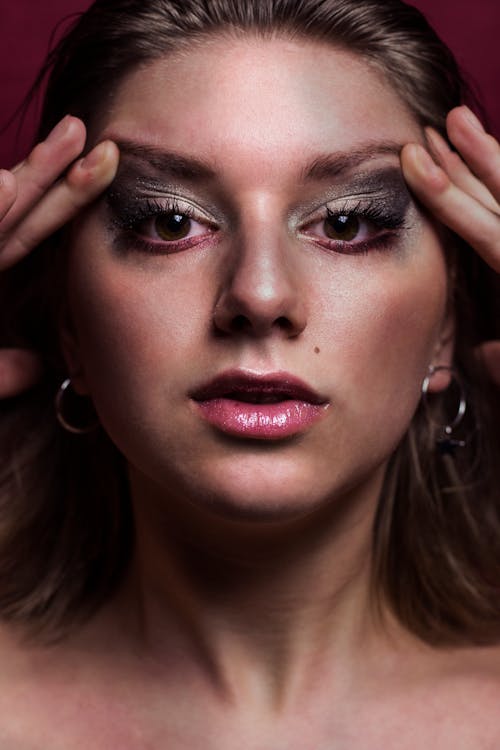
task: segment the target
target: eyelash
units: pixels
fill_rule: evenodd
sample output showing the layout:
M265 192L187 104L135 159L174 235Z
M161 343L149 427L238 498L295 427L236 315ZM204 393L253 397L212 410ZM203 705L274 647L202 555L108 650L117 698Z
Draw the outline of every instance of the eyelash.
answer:
M205 215L198 213L192 205L172 199L168 202L151 199L145 199L131 206L122 206L115 212L114 227L120 231L116 241L118 247L156 255L168 255L186 250L212 238L217 234L218 226ZM345 254L359 255L387 249L397 236L399 231L405 224L405 214L396 209L387 208L384 202L373 200L368 202L348 203L335 210L325 205L320 215L304 224L299 233L325 249ZM141 234L139 228L147 222L153 224L157 218L177 215L185 218L194 223L206 229L191 236L177 240L152 240ZM376 234L363 241L347 240L337 240L326 237L321 237L309 230L320 223L323 227L325 222L339 217L354 218L359 221L360 225L368 223L375 227Z
M338 209L332 209L327 206L323 208L323 213L313 220L307 222L301 233L326 249L345 254L365 254L377 250L382 251L388 248L397 237L399 232L405 225L405 213L402 214L399 210L388 208L375 200L365 203L360 201L354 205L347 203ZM309 232L308 228L319 224L323 225L329 219L337 219L341 217L348 219L353 218L357 219L361 224L368 223L374 227L377 233L368 239L359 241L351 240L334 240L326 237L322 238Z
M119 230L117 245L122 248L158 255L166 255L189 249L206 240L207 236L214 235L217 231L217 225L206 216L198 213L194 207L187 203L172 199L168 203L153 199L144 199L132 207L124 206L115 211L114 227ZM205 227L205 231L179 240L152 240L140 234L140 225L148 223L153 224L157 218L177 215Z

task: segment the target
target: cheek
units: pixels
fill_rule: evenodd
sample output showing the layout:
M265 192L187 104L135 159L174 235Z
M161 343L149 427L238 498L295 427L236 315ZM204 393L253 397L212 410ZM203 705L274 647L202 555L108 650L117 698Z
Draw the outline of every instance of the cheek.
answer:
M203 301L210 302L210 292L205 287L202 274L185 272L180 280L174 270L171 275L160 267L161 261L153 269L149 259L142 268L134 262L117 263L105 256L85 264L81 263L79 253L75 252L70 271L71 310L76 334L76 345L86 386L104 420L122 406L119 402L126 397L130 418L143 414L149 400L153 406L155 401L185 376L183 370L201 350L201 340L206 329L206 312L203 308Z
M420 399L422 383L439 343L445 317L447 294L447 274L442 252L437 242L429 241L423 252L413 259L367 258L364 274L353 273L340 291L330 295L331 334L323 342L330 352L329 372L333 383L338 383L337 404L355 434L371 435L372 449L376 453L386 434L389 443L395 445L406 430Z
M316 384L331 395L340 421L333 426L333 439L356 454L362 441L365 453L377 459L382 450L386 455L406 429L420 398L421 384L433 356L443 320L446 303L446 270L439 245L427 237L418 253L399 256L379 253L357 258L342 257L312 269L308 258L297 292L306 296L310 313L299 356L293 360L297 374L309 373ZM85 247L81 241L75 246L70 267L70 289L79 354L86 384L105 427L115 438L131 425L141 425L140 433L160 437L163 421L157 406L166 402L175 407L179 393L185 393L186 383L204 373L204 367L222 352L212 343L212 315L218 283L217 270L206 264L202 254L194 254L191 262L161 259L117 260L109 252L85 254ZM310 351L315 344L322 352L311 369ZM283 350L284 366L288 368L290 351ZM85 246L97 245L90 238Z

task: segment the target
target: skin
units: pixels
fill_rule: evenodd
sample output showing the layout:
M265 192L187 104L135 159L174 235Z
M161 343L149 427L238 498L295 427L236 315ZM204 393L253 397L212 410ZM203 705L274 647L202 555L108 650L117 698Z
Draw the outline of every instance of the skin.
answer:
M321 74L315 74L311 46L282 43L233 46L221 43L174 62L164 61L130 77L119 93L102 135L115 141L137 141L210 162L216 177L192 189L195 203L221 217L220 228L191 249L162 256L132 251L116 257L103 211L93 211L75 226L69 280L76 339L66 345L76 387L91 394L106 429L137 469L136 482L159 487L184 508L186 494L201 512L210 501L225 515L300 516L322 506L332 493L341 494L366 481L378 490L382 464L400 439L418 403L422 380L430 363L448 363L451 351L442 348L450 322L446 319L446 271L437 234L413 207L409 217L412 226L392 251L359 255L331 252L318 245L322 230L319 219L308 230L306 217L320 210L334 181L330 177L301 184L300 175L307 164L330 152L350 153L368 142L403 144L421 134L396 97L351 56L336 54L321 48ZM301 439L266 451L238 440L225 444L203 425L187 397L198 385L233 367L261 373L286 371L305 381L329 402L325 417ZM398 167L398 153L367 159L338 182L338 208L353 191L349 185L362 170ZM175 113L159 93L165 85L176 98ZM338 107L352 85L357 91L355 104ZM386 126L386 106L398 108L394 126ZM246 319L246 329L238 332L234 322L239 315ZM283 92L279 108L273 107L275 88ZM180 198L190 194L187 182L179 188ZM283 218L296 211L300 219L287 221ZM240 66L226 65L234 53ZM136 190L134 181L124 183L125 190ZM204 499L199 499L198 484L204 486ZM245 122L251 136L242 139ZM287 131L287 149L279 148ZM305 201L312 208L296 209Z
M51 651L18 647L12 633L1 633L4 689L0 709L12 738L23 736L28 725L52 747L144 747L259 747L299 748L363 747L416 748L433 741L441 747L494 747L498 689L495 649L443 653L416 642L387 615L380 623L368 597L370 531L386 460L411 418L428 365L451 361L451 321L446 309L446 269L434 224L415 209L409 226L391 249L359 255L327 251L317 243L317 232L303 232L287 218L305 197L321 207L331 182L299 183L298 174L310 159L334 151L349 152L370 138L403 144L401 163L411 187L448 224L458 226L467 202L470 229L496 220L492 194L460 166L452 184L449 152L433 154L448 171L426 167L421 132L389 87L361 62L347 53L305 42L247 41L213 43L177 60L159 61L125 81L98 138L106 144L92 173L79 163L46 197L66 207L65 221L111 180L117 163L113 141L129 138L209 159L217 177L198 199L214 201L232 221L221 221L217 237L171 256L117 253L102 201L75 222L70 267L72 318L64 334L66 355L78 389L93 395L101 420L129 460L132 496L136 511L138 546L131 571L116 599L78 635ZM188 392L202 379L234 366L290 370L325 395L333 407L300 439L264 449L214 435L191 408ZM15 236L22 226L32 240L42 228L42 204L26 215L34 191L5 229L11 259L30 243ZM450 129L462 123L465 155L474 152L475 171L492 143L484 133L473 139L463 110L450 114ZM370 167L400 164L396 154L370 160ZM66 133L66 158L79 144L80 133ZM241 314L247 321L243 331L234 323ZM273 104L279 86L280 108Z

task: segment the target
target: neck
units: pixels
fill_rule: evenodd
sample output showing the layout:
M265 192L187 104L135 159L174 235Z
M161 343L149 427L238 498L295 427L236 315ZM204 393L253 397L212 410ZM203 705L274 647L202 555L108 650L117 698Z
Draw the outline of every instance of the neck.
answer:
M216 689L235 701L249 693L273 704L290 702L292 696L333 665L337 674L358 654L361 641L366 652L367 637L377 629L370 594L372 528L377 499L381 488L383 470L363 486L303 518L284 521L227 520L190 506L166 495L139 473L130 470L131 491L136 513L137 545L126 595L133 597L140 615L142 637L157 659L168 655L175 640L182 640L182 649Z

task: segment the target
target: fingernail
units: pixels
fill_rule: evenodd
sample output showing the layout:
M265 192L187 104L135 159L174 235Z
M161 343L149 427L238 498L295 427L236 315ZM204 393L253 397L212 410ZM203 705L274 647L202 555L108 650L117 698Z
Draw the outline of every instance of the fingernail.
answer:
M426 138L432 150L437 154L442 154L450 151L448 144L439 132L430 127L426 127L425 132Z
M104 158L108 148L109 142L106 141L99 144L86 155L82 160L80 164L81 168L89 171L97 167Z
M440 173L440 169L435 163L429 153L421 146L415 144L414 151L415 160L417 168L422 175L427 177L436 176Z
M70 121L70 116L66 115L52 130L46 138L46 142L51 143L55 142L60 139L67 129Z
M470 124L472 126L477 130L481 132L485 132L484 128L482 124L478 118L470 108L464 105L463 110L464 116Z

